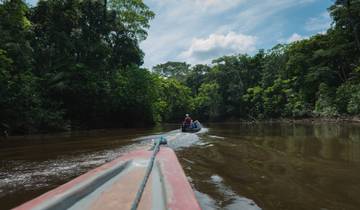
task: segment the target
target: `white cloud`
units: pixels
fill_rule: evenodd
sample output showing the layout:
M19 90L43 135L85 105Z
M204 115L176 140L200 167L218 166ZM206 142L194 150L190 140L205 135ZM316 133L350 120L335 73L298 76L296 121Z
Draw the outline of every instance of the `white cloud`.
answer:
M218 12L225 11L234 7L234 6L238 6L243 3L247 1L248 0L195 0L195 3L200 7L204 8L209 11L212 12ZM188 1L190 0L186 0Z
M307 37L300 35L296 33L292 34L286 41L287 43L291 43L293 42L302 40L307 38Z
M320 16L310 18L306 23L305 28L307 31L314 32L323 32L330 28L331 23L331 19L328 13L329 12L325 12L319 15Z
M155 18L152 22L150 27L148 39L141 43L141 47L145 53L145 66L150 67L170 60L175 61L181 61L185 59L189 62L197 62L200 60L205 60L216 52L233 53L244 52L237 49L216 47L216 49L205 51L195 47L196 43L209 39L213 35L226 36L231 32L240 35L250 35L257 38L255 47L268 48L276 44L281 37L285 43L288 38L283 38L284 34L288 34L294 30L289 23L294 18L290 15L300 15L302 20L306 22L307 17L299 12L305 8L309 8L312 4L321 0L144 0L156 14ZM297 33L308 35L303 27ZM296 10L297 13L288 13L289 9ZM196 57L190 57L191 54Z
M276 41L279 43L284 43L288 44L294 42L303 40L309 38L309 37L301 35L297 33L293 33L292 35L287 38L281 38Z
M180 58L182 58L192 63L204 62L208 62L215 58L220 56L233 54L254 52L256 44L256 37L242 34L238 34L234 32L230 32L227 34L212 34L207 38L197 38L193 39L191 45L188 50L184 51L180 54Z

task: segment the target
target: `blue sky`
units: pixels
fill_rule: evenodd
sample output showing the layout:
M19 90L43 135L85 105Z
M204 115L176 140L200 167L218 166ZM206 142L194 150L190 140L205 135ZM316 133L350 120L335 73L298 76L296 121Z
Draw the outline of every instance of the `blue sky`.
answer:
M331 20L327 12L327 8L332 4L332 0L145 0L149 7L156 13L156 17L152 22L148 39L141 44L142 48L146 52L145 62L145 66L149 67L169 60L174 61L186 61L193 64L200 63L209 63L214 58L224 55L243 53L253 54L257 49L268 49L280 42L289 42L305 38L318 33L324 32L331 25Z
M156 14L156 18L152 20L148 38L140 44L145 54L145 67L151 67L157 64L169 61L185 61L192 64L203 63L210 63L212 59L225 55L244 53L253 54L259 49L268 49L280 42L284 43L303 39L312 35L325 32L330 26L331 20L326 9L332 4L333 0L143 0Z

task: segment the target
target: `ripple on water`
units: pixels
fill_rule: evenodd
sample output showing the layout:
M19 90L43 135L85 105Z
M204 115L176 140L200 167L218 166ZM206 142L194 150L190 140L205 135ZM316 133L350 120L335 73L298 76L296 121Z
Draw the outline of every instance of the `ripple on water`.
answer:
M200 192L196 190L195 191L195 195L199 202L202 209L211 210L217 210L221 208L216 204L216 200L215 200L208 195L204 193Z
M0 190L0 198L6 195L21 190L32 190L49 186L53 184L55 179L61 182L64 180L68 180L79 175L84 173L89 170L112 160L127 152L141 148L148 147L153 144L151 140L161 136L159 135L153 135L134 139L136 143L118 148L82 154L77 154L75 153L57 157L53 159L40 161L11 160L5 161L1 161L2 169L0 172ZM169 146L174 149L178 149L190 146L199 141L198 135L186 133L181 133L180 130L175 130L167 133L163 134L169 141Z
M129 151L146 146L150 146L150 142L143 142L132 145L125 146L120 148L89 153L88 154L72 155L68 155L57 157L58 158L42 161L29 161L19 160L1 161L2 166L6 166L0 171L0 180L1 178L0 187L0 198L6 195L23 190L32 190L47 187L53 184L55 179L61 181L64 180L68 180L86 172L93 168L94 168L112 160Z
M174 130L162 135L167 139L168 143L168 146L173 149L175 150L179 150L190 147L194 145L202 145L203 141L202 143L200 136L199 138L199 134L202 134L208 132L208 129L206 128L202 128L201 131L200 131L196 133L188 133L182 132L178 129L179 130Z
M225 137L218 136L214 135L208 135L208 137L218 139L225 139Z
M127 152L141 148L147 148L154 143L150 140L157 138L161 135L168 139L168 146L175 150L179 150L196 145L205 146L209 144L204 145L201 139L201 134L208 132L208 128L203 128L199 133L183 133L178 129L165 133L142 137L133 139L133 142L129 145L101 150L92 151L88 150L86 152L75 149L66 153L59 152L60 156L54 155L47 159L28 160L23 159L15 160L6 160L0 161L1 165L0 176L0 198L5 200L10 197L14 197L23 192L29 192L45 190L59 185L94 168L112 160ZM198 192L197 194L203 198L207 202L209 206L214 206L215 200L205 194ZM203 208L206 209L221 209L219 208Z
M225 199L223 203L229 203L222 207L221 209L230 210L236 210L240 209L247 210L260 210L261 208L257 206L255 202L253 200L243 197L240 196L232 190L230 186L227 186L224 182L223 178L220 176L215 174L210 177L210 183L211 183L215 185L218 192L223 195ZM205 199L205 204L203 205L213 204L211 201L210 204L208 198L210 198L210 196L206 196L209 197Z
M198 136L196 134L188 133L178 133L178 134L170 136L166 139L168 139L168 146L173 149L176 150L178 150L189 147L195 144L200 140Z

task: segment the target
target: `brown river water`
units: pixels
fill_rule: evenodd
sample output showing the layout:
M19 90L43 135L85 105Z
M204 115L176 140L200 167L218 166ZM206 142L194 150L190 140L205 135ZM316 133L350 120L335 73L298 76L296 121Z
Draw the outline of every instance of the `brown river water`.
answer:
M151 129L101 130L50 135L15 137L0 141L0 209L9 209L37 196L129 151L142 147L150 147L153 138L160 135L170 138L169 146L175 150L188 178L203 209L247 210L260 209L275 209L356 210L360 209L360 124L342 123L287 124L283 123L261 123L257 124L207 124L199 134L180 133L176 125L168 125Z

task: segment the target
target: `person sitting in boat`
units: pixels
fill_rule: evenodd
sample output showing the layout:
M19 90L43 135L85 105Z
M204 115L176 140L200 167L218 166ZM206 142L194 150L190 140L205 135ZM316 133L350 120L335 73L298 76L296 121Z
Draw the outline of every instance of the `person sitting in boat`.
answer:
M197 128L198 126L198 121L196 120L192 122L191 127L193 128Z
M185 117L184 122L183 120L183 125L186 127L190 127L192 124L192 120L190 116L188 115L190 114L186 114Z

